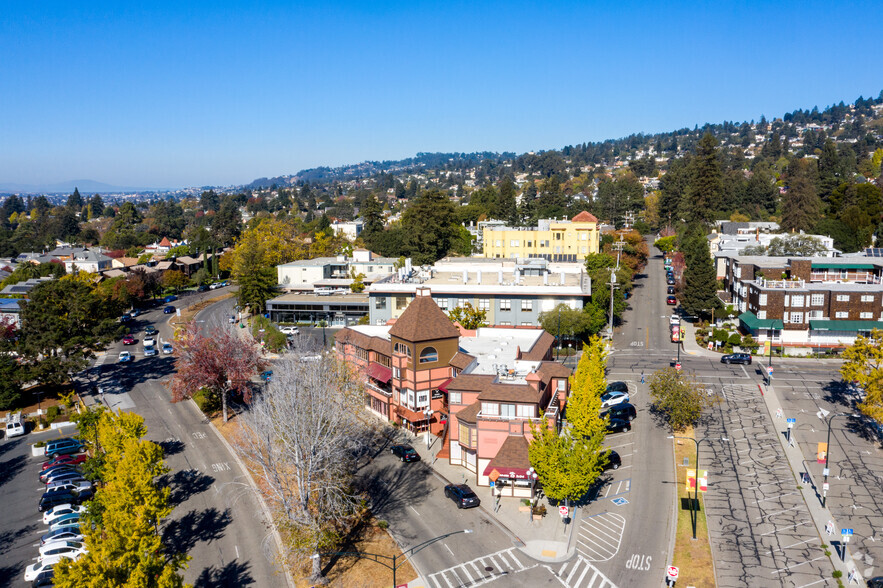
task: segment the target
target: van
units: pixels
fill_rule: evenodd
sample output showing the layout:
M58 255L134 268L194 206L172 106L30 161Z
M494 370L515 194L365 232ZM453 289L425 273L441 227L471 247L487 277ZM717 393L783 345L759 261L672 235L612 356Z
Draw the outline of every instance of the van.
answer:
M15 413L10 413L7 418L5 432L6 437L9 438L24 435L26 431L22 419L22 412L17 412Z
M81 452L83 449L82 445L77 439L71 438L64 438L48 442L45 447L45 455L51 457L62 454L66 455Z

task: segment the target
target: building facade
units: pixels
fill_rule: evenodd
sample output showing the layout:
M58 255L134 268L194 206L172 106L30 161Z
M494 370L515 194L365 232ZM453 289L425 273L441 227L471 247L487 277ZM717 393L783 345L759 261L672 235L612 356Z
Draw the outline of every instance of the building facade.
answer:
M569 220L540 219L537 227L526 227L486 226L483 230L483 256L489 258L540 258L556 262L582 262L588 254L598 253L600 245L600 230L598 219L584 210Z

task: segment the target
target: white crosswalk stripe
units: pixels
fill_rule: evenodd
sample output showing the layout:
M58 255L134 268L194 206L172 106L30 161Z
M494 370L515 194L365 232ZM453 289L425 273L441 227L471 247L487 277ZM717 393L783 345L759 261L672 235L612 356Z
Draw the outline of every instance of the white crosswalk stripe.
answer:
M615 584L599 570L583 557L580 555L574 560L565 564L558 570L557 575L564 585L570 588L617 588Z
M518 552L514 547L494 554L487 555L429 575L427 579L428 586L432 588L470 588L480 586L494 580L503 575L514 574L537 565L529 560L524 555L525 560L520 559Z
M582 520L579 524L577 546L577 552L589 561L606 561L615 556L619 549L625 526L625 517L615 513L605 512Z

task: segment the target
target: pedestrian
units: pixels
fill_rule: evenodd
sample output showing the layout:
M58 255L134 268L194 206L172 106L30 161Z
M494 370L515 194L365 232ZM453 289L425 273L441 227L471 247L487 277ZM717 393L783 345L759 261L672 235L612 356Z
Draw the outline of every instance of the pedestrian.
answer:
M641 374L641 383L642 385L645 384L645 376L643 371Z

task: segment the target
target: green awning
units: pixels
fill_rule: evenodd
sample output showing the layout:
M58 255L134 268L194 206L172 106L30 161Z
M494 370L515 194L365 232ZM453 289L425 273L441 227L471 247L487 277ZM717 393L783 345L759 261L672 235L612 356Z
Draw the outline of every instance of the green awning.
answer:
M861 270L872 270L876 267L872 264L860 264L820 262L811 264L812 269L825 269L848 270L860 269Z
M783 329L783 321L774 319L760 319L752 312L748 311L743 313L739 317L740 321L750 330L765 329Z
M874 329L879 329L883 330L883 322L877 321L847 320L809 320L810 330L823 331L845 331L849 332L866 331L870 331Z

